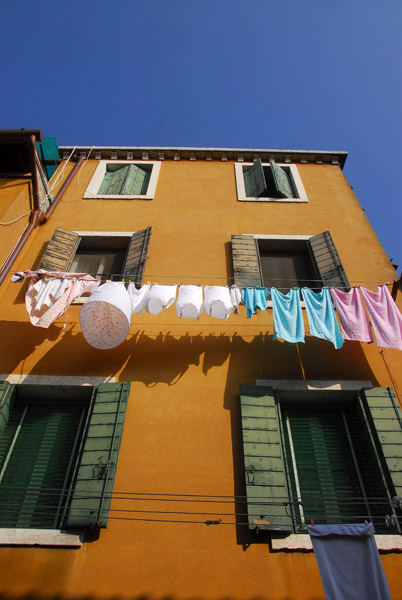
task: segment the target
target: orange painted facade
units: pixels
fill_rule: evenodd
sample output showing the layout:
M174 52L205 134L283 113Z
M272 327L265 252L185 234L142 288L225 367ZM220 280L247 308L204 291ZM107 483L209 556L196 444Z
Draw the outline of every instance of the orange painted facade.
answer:
M235 599L308 600L325 598L313 552L273 550L268 537L257 537L234 517L235 509L244 511L244 504L230 500L245 493L239 390L241 384L255 385L257 380L371 381L374 385L402 390L401 351L382 350L375 344L348 342L338 351L329 342L306 335L306 343L298 346L273 340L272 308L247 319L244 306L227 320L217 320L202 314L199 320L177 318L174 305L156 316L145 313L132 316L130 332L125 342L112 350L96 350L83 339L79 318L80 304L75 304L47 330L31 326L23 301L28 282L14 284L7 279L0 288L1 353L0 374L112 378L132 383L114 487L115 494L108 526L95 541L84 543L79 549L0 546L0 597L5 598L59 598L177 600L231 598ZM11 271L34 269L56 227L74 231L131 232L153 227L144 281L166 284L232 285L231 236L243 234L277 235L316 235L329 229L351 284L376 289L376 283L393 281L397 276L343 173L339 164L314 162L296 163L309 202L238 202L237 197L234 160L175 160L168 158L162 161L154 199L83 199L84 194L99 162L92 155L79 169L47 223L35 227ZM0 190L0 209L3 221L23 213L28 202L19 182L11 198L9 183ZM380 554L393 597L402 598L401 558L399 553L387 552ZM3 261L11 244L8 233L1 245ZM152 494L172 494L171 501L156 501ZM121 500L123 493L139 493L137 500ZM187 495L204 495L210 502L203 502ZM206 525L204 521L220 519L221 525ZM133 512L112 512L118 508ZM14 228L15 240L21 231ZM396 302L402 307L401 293ZM68 164L64 178L72 169Z

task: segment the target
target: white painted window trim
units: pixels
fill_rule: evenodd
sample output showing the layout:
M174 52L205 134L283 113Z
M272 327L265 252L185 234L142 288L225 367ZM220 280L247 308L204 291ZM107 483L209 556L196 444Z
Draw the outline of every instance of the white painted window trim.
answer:
M161 163L157 161L112 160L100 160L83 197L85 199L136 199L151 200L154 198L161 165ZM125 164L151 165L152 167L150 179L148 184L147 193L143 195L103 195L97 194L106 172L108 164Z
M63 530L43 529L30 529L0 528L0 545L12 546L13 545L24 546L63 547L78 548L82 546L83 542L83 533L68 532ZM116 381L116 377L95 377L43 375L21 374L0 374L0 381L6 381L12 384L51 385L97 386L102 383L111 383Z
M0 529L0 546L11 546L15 545L20 546L32 546L74 548L78 548L82 546L83 542L83 535L76 533L69 533L61 530L39 529Z
M103 383L112 383L116 382L116 378L112 376L108 377L80 376L67 376L45 375L21 374L0 374L0 381L6 381L12 384L49 385L55 385L66 386L70 385L79 386L97 386Z
M256 379L256 386L264 386L271 387L277 390L288 391L342 391L355 391L360 390L363 388L372 388L374 384L369 380L287 380L265 379Z
M243 172L243 166L252 166L254 163L234 163L238 201L270 202L282 202L303 203L308 202L308 198L300 176L296 164L276 163L281 167L285 167L289 169L293 184L300 196L296 198L274 198L248 197L246 194ZM263 168L265 166L270 167L269 163L262 163Z
M307 534L291 534L284 538L271 538L271 546L273 551L284 550L294 550L313 551L313 548L310 536ZM400 552L402 549L402 536L398 535L386 535L380 534L378 535L374 535L378 550L391 552L395 551Z

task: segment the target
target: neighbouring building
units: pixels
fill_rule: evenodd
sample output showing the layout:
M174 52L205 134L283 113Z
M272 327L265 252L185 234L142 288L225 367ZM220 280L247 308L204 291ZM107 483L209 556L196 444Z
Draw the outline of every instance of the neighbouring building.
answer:
M345 152L135 147L59 147L37 130L0 136L0 203L2 219L0 310L0 597L5 598L176 599L298 599L325 598L306 526L311 523L373 523L384 570L394 598L402 597L400 506L392 498L402 496L401 350L349 340L340 348L311 334L304 305L301 311L306 343L275 340L271 297L249 318L243 304L236 311L224 300L214 306L231 313L226 320L202 312L199 318L184 318L185 308L175 307L176 289L168 309L132 313L129 331L123 343L111 349L94 348L83 336L79 312L91 302L82 295L47 328L32 326L24 300L31 278L11 282L14 273L38 270L87 273L103 281L171 286L194 285L193 294L207 293L206 286L236 286L264 295L263 289L320 288L330 286L344 290L359 286L372 290L386 283L400 309L402 301L395 272L344 175ZM102 323L94 333L102 336Z

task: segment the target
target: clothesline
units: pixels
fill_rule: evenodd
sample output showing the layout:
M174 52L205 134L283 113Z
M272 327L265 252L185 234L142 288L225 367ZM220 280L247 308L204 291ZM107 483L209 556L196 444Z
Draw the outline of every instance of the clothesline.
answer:
M196 280L200 279L207 280L220 280L225 281L229 280L234 281L236 277L228 276L200 275L185 275L181 274L177 275L159 275L149 274L147 278L149 284L162 278L173 278L177 281L184 279L191 279ZM85 273L101 282L112 281L118 281L126 284L131 283L138 285L143 285L143 280L137 281L127 277L123 277L121 273L115 274L108 274L104 280L104 273ZM37 273L51 277L53 272L41 270L37 271L7 271L15 276L20 274L21 278L33 276ZM390 281L384 282L383 280L379 281L350 280L351 283L362 285L391 285L395 282ZM300 283L296 278L278 278L270 277L270 281L288 282L291 283ZM66 278L73 278L82 276L82 274L64 272L63 275ZM323 283L322 279L305 279L304 282L315 283L320 284L320 288ZM343 286L335 285L339 289L349 290L351 286ZM297 285L289 285L290 288L300 289L303 286ZM17 280L12 278L13 282Z
M129 332L131 316L144 311L156 315L175 303L178 318L198 319L202 312L217 319L226 319L233 313L237 314L239 305L243 303L247 310L247 318L251 318L258 310L263 311L268 307L268 295L272 298L274 330L274 339L283 339L291 343L304 343L305 331L301 298L304 302L311 335L331 341L336 349L341 348L345 340L373 342L372 327L379 347L402 349L402 317L385 284L379 285L376 293L361 286L351 288L348 292L332 287L325 287L317 292L307 287L292 289L285 295L274 287L250 286L240 288L236 285L220 286L144 284L139 290L132 282L127 288L122 282L107 282L102 285L89 274L39 271L24 271L13 277L13 281L21 281L24 276L33 278L26 294L26 305L32 323L37 326L46 327L65 312L73 300L85 292L91 294L80 311L81 326L85 339L96 348L105 349L116 347L125 340ZM336 308L341 330L336 319L334 307Z

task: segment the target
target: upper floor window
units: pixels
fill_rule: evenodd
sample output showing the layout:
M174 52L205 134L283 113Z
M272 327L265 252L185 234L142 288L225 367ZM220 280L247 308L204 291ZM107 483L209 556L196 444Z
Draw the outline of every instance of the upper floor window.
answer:
M83 232L71 231L57 228L49 242L36 268L50 271L73 272L87 273L104 280L108 279L119 280L124 277L140 284L143 277L149 249L152 227L134 232L102 232L92 231Z
M156 185L160 168L160 162L143 161L138 163L131 161L113 161L101 160L98 165L87 189L84 194L84 198L107 198L142 199L151 199L155 196Z
M254 163L236 163L235 167L238 201L260 201L267 202L271 201L294 202L307 202L308 199L298 172L296 165L288 165L278 164L271 160L267 163L262 163L260 158Z
M232 252L234 276L234 283L240 287L254 286L275 287L285 294L292 287L309 287L313 289L325 286L332 286L346 290L350 288L349 282L336 247L329 230L313 236L309 235L292 236L288 235L279 235L249 234L232 236Z

